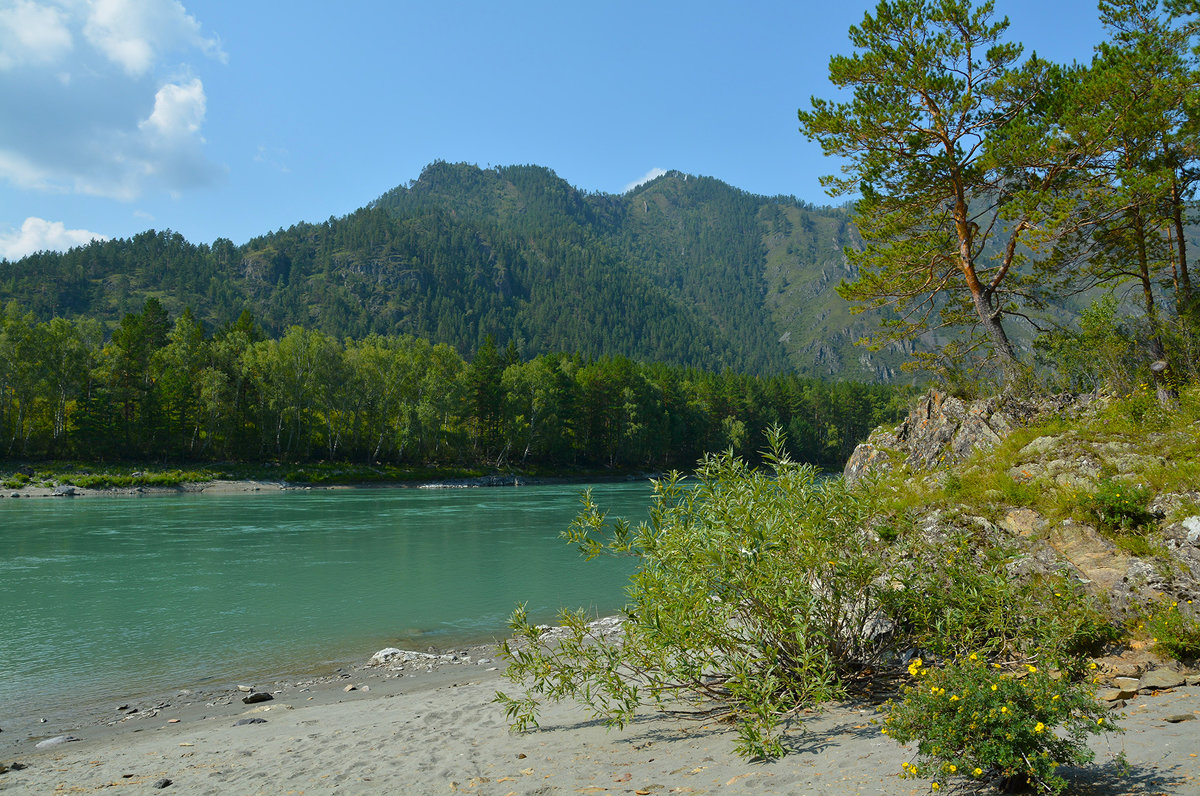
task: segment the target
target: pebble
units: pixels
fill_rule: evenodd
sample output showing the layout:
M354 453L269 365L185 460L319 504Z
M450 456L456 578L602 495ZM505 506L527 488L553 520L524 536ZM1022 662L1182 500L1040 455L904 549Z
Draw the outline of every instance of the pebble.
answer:
M250 718L245 718L237 721L234 726L241 726L267 723L266 719L255 717Z
M238 685L237 688L240 691L246 693L252 692L254 690L252 686L246 685Z
M34 747L40 749L51 748L71 742L76 742L82 739L71 735L61 735L52 738L46 739L37 743Z
M248 704L254 704L260 702L273 700L274 697L269 693L261 692L256 693L251 693L242 699L243 703Z
M172 784L172 780L164 777L158 780L153 783L152 787L156 789L164 789Z

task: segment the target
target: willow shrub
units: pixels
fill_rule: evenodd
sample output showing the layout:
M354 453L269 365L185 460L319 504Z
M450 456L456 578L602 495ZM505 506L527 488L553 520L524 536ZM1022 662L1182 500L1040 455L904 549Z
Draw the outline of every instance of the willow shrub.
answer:
M536 726L539 701L573 698L613 726L624 726L642 705L707 717L722 716L738 723L740 754L759 757L782 755L781 731L805 707L843 695L847 680L878 654L878 594L882 567L875 534L866 533L877 517L871 496L847 489L840 479L818 482L815 468L789 461L776 431L764 456L769 471L754 471L729 454L704 459L697 473L697 485L685 488L676 474L656 483L649 521L634 528L621 519L611 523L590 499L566 535L590 557L606 554L637 556L641 563L630 584L622 632L596 635L581 612L564 612L559 620L567 635L548 639L519 608L511 619L515 638L503 646L509 680L525 686L524 696L497 695L515 729Z

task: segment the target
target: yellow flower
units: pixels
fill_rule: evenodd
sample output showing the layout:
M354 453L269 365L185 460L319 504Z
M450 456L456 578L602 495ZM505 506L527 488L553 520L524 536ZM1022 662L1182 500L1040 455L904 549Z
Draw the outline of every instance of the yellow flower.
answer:
M1104 722L1104 717L1103 719L1102 717L1097 719L1097 723L1098 725L1102 725Z
M973 661L977 661L978 657L976 653L972 653L969 657L969 660Z
M955 773L957 769L955 765L951 763L948 767L948 771L951 773Z
M1002 706L1000 712L1005 715L1008 711L1008 710L1007 706Z
M1036 673L1038 669L1034 666L1026 663L1026 667L1029 673Z
M1088 668L1094 671L1097 667L1097 665L1094 661L1089 664Z
M918 675L923 665L923 660L919 657L912 660L907 669L912 677Z
M934 792L940 789L940 784L936 782L932 782L934 783L931 783L931 788Z
M1036 733L1041 733L1044 731L1045 727L1044 723L1038 722L1034 729Z
M973 772L972 772L974 776L978 777L978 776L982 775L983 771L981 768L977 767L978 768L975 768Z
M949 700L950 702L954 702L959 701L959 697L956 695L952 695Z
M1060 699L1060 695L1056 694L1052 696L1051 700L1052 702L1056 701Z
M996 684L992 684L991 686L991 690L993 691L997 691L998 689L998 685Z

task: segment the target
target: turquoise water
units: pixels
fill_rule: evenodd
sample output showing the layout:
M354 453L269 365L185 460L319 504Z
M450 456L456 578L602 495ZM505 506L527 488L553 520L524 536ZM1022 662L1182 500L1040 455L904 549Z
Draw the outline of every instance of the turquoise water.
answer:
M619 609L631 561L585 561L558 536L578 510L581 485L448 490L376 489L112 498L2 500L0 508L0 715L17 716L195 685L227 683L246 676L295 673L338 662L362 662L380 647L441 648L503 636L512 606L525 600L534 619L548 622L560 606L583 607L602 615ZM596 500L615 515L642 519L650 497L648 482L593 485Z

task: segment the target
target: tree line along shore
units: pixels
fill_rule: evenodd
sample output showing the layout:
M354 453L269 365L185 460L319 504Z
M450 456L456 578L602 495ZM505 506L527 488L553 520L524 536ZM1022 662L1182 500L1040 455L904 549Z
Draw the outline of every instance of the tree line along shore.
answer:
M900 418L911 392L905 388L847 382L827 383L794 375L758 376L638 362L622 357L589 358L564 352L522 360L511 346L502 352L489 339L468 362L451 347L404 334L341 340L314 330L294 326L277 339L269 338L246 312L236 322L211 333L187 310L172 320L157 300L149 299L140 313L129 313L112 329L90 318L38 320L11 302L0 320L0 443L8 461L72 460L102 463L200 464L222 462L308 464L341 462L371 467L435 468L442 474L477 468L513 467L537 471L689 468L706 453L726 449L753 458L766 428L777 425L787 430L792 455L830 469L840 467L871 427Z

